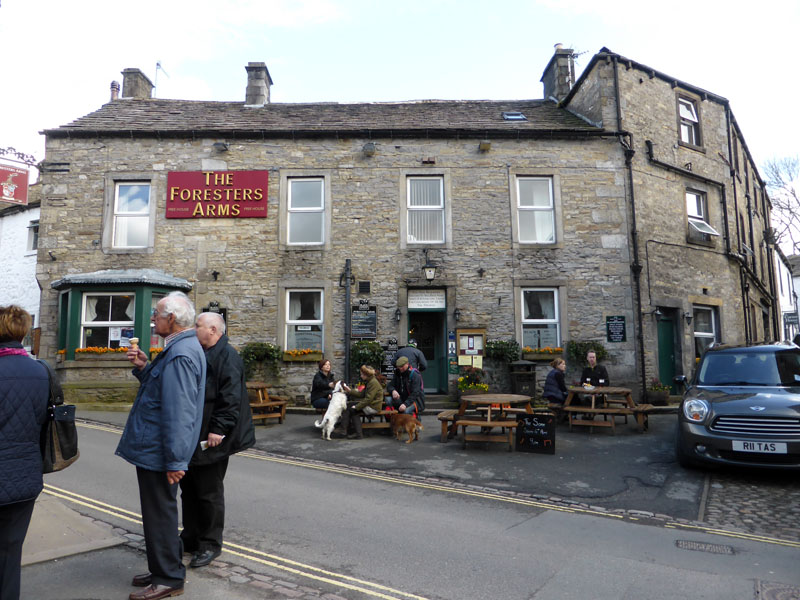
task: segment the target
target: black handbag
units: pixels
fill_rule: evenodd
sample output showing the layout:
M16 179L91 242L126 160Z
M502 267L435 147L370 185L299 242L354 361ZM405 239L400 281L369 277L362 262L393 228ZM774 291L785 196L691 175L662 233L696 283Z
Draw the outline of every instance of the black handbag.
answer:
M63 405L63 392L50 365L44 360L37 361L44 366L48 372L49 382L48 414L40 435L40 445L43 462L42 473L48 473L65 469L79 458L78 439L75 421L75 405Z

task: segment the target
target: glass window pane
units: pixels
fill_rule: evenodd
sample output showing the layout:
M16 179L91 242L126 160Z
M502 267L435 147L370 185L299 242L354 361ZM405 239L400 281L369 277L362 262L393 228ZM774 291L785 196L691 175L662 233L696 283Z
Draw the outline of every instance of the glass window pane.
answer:
M703 219L704 215L702 196L696 193L686 192L686 200L687 212L689 216L694 216Z
M533 348L556 347L560 346L557 324L539 324L535 325L529 324L524 324L522 332L523 336L523 346L527 346Z
M147 243L149 227L149 217L128 217L118 216L115 221L114 242L114 247L146 247Z
M519 232L520 242L552 243L555 241L554 230L554 221L552 211L543 211L519 210Z
M442 210L408 210L408 240L414 242L444 242L443 232L444 215Z
M712 316L712 311L707 309L701 309L695 308L694 313L694 321L695 325L694 328L695 332L704 333L714 333L714 326Z
M133 321L134 315L134 297L126 295L113 295L111 298L111 321Z
M288 217L289 221L288 235L290 244L313 243L323 243L323 212L291 212Z
M519 207L539 207L548 208L552 206L552 201L550 189L550 179L519 179Z
M680 118L689 120L693 122L697 122L698 120L695 107L691 102L683 100L679 101L680 114Z
M118 184L117 189L117 213L145 213L149 212L149 202L150 184Z
M289 294L289 320L294 321L321 321L321 292L317 291L291 291Z
M442 180L438 178L426 178L424 179L409 179L409 206L416 207L421 207L425 206L432 207L442 207L441 189Z
M290 180L290 209L307 208L314 208L323 209L323 197L322 190L323 182L320 180Z
M287 325L287 338L286 347L289 349L304 349L309 348L313 350L322 351L323 336L322 327L318 325Z
M555 293L551 290L525 290L523 293L523 304L524 320L556 319L555 298Z

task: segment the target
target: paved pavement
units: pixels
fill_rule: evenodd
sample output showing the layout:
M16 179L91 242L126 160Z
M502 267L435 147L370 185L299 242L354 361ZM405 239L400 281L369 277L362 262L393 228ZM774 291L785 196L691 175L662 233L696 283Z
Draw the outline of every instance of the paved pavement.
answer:
M433 415L422 418L425 428L421 441L407 446L378 432L362 440L322 441L313 426L314 415L291 414L283 425L257 426L257 449L266 453L383 472L455 486L475 487L617 512L624 511L654 519L701 520L713 525L791 540L800 540L800 483L794 475L720 472L709 476L705 472L683 470L675 465L672 455L673 415L651 416L649 431L641 435L631 426L619 425L615 437L606 430L568 432L566 426L558 426L555 456L506 452L500 444L463 446L458 442L439 443L439 424ZM124 598L133 590L128 585L136 567L143 564L143 541L134 524L128 531L81 514L77 506L44 493L39 497L24 548L22 594L23 600ZM262 598L339 598L334 594L253 573L239 565L217 561L207 569L189 570L188 581L193 597L237 599ZM78 418L122 426L128 413L78 410ZM69 581L67 588L55 583Z

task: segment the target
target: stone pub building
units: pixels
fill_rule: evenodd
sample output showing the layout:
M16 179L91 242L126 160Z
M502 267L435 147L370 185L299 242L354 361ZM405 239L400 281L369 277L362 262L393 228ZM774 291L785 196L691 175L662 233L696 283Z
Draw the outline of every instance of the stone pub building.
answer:
M41 291L42 356L56 362L64 382L109 388L135 385L127 369L77 361L76 348L120 346L133 335L155 347L161 342L150 334L150 312L158 299L173 289L186 291L198 307L224 310L233 344L268 341L288 350L309 348L330 358L337 374L344 369L346 316L360 307L372 314L366 328L379 341L417 339L431 366L425 374L426 391L453 391L455 354L463 350L459 331L486 332L486 340L515 339L524 347L564 347L569 340L603 342L613 383L642 389L650 379L690 373L700 352L712 341L747 342L779 338L769 197L727 99L603 48L576 79L572 51L558 45L542 76L544 99L343 104L331 103L286 104L269 102L272 79L264 63L248 63L245 99L239 103L153 99L151 82L139 69L124 69L122 90L113 82L110 102L71 123L46 131L37 273ZM274 388L294 398L305 395L317 365L287 357Z

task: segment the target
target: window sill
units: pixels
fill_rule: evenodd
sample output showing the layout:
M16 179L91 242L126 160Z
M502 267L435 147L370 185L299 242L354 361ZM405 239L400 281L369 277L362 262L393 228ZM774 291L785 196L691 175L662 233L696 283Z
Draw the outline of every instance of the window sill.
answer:
M287 352L283 352L283 362L318 362L322 359L323 353L320 351L314 351L308 354L298 355L293 355Z
M678 145L685 148L702 153L706 153L705 147L700 145L696 145L686 142L679 140Z
M708 241L701 239L687 236L686 242L693 245L697 245L710 248L714 248L717 244L715 239L708 240Z

